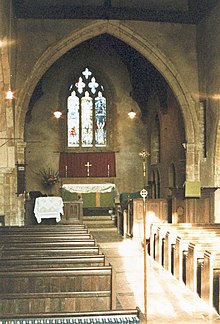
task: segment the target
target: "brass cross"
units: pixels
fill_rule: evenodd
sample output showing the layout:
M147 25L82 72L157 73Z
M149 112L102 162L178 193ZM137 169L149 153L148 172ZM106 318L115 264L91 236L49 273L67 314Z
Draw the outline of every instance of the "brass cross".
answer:
M90 173L89 175L90 167L93 165L88 162L85 164L85 167L87 167L87 175L89 178Z

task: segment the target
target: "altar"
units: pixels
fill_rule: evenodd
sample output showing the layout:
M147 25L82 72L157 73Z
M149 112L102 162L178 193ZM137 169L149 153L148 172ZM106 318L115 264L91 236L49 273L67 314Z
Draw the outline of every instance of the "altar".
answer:
M41 223L42 218L55 218L56 222L60 222L61 218L61 213L62 215L64 214L63 207L63 199L60 197L52 196L54 197L40 197L36 198L35 203L34 209L34 213L38 223Z
M114 208L115 206L116 188L115 184L109 183L105 183L103 184L63 184L61 190L61 195L64 201L71 201L81 199L83 200L83 208L92 208L97 207L110 208Z

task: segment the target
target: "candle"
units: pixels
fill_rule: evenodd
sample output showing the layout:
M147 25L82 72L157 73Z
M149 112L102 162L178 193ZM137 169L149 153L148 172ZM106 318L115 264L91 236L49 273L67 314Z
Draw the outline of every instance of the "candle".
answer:
M68 169L66 164L65 169L65 177L67 177L67 175Z
M107 167L108 171L108 178L110 174L110 173L109 169L110 171L109 165L109 163Z

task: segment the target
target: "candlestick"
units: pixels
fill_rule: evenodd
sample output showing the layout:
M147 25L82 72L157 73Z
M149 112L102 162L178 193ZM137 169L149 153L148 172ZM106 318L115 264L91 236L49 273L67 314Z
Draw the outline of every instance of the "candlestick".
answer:
M65 177L67 177L68 168L66 164L65 169Z

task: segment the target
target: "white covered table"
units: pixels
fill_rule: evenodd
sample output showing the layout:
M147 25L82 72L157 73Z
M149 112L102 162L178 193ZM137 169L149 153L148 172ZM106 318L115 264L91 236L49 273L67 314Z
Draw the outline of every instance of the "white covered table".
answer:
M40 223L43 217L44 218L56 218L56 222L59 222L61 219L61 213L63 216L63 201L61 197L53 196L55 197L40 197L36 198L35 203L34 209L34 213L38 223Z

